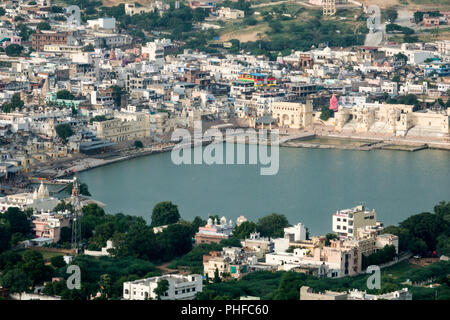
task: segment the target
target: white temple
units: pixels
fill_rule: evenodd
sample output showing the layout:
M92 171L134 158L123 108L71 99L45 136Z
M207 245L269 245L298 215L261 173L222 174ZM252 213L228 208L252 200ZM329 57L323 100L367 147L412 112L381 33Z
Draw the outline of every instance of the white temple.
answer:
M23 210L31 208L39 212L51 210L58 204L59 200L50 196L47 186L46 186L41 182L40 186L33 191L35 192L23 193L9 195L0 199L0 211L2 212L6 211L10 207L17 207Z

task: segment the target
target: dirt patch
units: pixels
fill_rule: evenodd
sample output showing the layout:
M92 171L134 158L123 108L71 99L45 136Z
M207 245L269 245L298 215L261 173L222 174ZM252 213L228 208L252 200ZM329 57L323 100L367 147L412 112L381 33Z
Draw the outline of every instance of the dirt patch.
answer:
M220 40L223 41L228 41L232 39L236 39L242 42L256 41L260 39L265 39L266 37L265 31L268 29L267 26L263 26L265 27L256 27L249 28L242 30L238 30L226 33L220 36Z
M421 267L425 267L437 262L441 261L440 260L437 256L436 258L421 258L417 259L415 258L411 258L407 261L410 263Z

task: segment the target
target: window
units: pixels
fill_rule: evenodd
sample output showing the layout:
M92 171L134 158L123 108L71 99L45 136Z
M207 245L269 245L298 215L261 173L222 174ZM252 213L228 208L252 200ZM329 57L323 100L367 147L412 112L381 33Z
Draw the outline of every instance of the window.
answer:
M338 224L337 229L340 230L341 228L340 224L339 226Z
M337 218L337 221L341 221L340 218Z

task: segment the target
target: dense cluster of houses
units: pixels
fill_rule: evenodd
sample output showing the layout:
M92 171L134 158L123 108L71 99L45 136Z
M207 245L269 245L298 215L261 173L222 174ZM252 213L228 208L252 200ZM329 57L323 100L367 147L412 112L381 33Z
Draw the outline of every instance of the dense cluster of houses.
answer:
M450 87L449 76L450 40L443 40L430 43L392 44L375 47L336 48L318 47L306 52L294 52L286 56L279 55L276 61L242 52L238 54L209 54L188 49L180 54L175 54L179 44L168 39L156 39L145 44L135 43L130 35L118 30L115 18L105 17L81 22L76 11L52 14L50 0L40 0L36 6L8 0L2 4L6 13L0 20L0 32L4 38L3 46L21 45L26 55L9 56L4 52L0 52L0 105L10 104L13 98L20 98L19 103L0 113L0 131L2 160L8 163L19 162L21 170L43 162L70 157L79 152L89 153L102 152L117 143L148 138L169 133L177 127L190 128L196 120L226 122L233 122L240 126L253 126L268 124L281 128L308 129L315 125L329 125L339 132L364 132L397 136L416 136L436 138L449 137L449 110L445 105ZM415 94L423 103L442 99L443 105L436 104L430 109L423 109L418 106L380 102L380 98L386 95L393 99L406 94ZM135 10L156 10L160 13L170 9L156 1L148 8L127 3L126 12L130 15L136 14ZM69 124L74 132L65 142L57 133L56 128L62 124ZM336 115L326 122L319 119L322 107L329 104ZM19 22L34 32L26 39L22 39ZM51 30L39 30L38 25L43 22L49 23ZM25 17L23 21L14 21L17 15ZM65 15L65 20L54 18Z

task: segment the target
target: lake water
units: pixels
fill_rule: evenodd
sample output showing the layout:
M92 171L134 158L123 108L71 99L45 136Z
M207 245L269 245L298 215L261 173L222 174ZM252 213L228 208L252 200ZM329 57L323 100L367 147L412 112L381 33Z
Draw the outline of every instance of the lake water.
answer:
M278 174L271 176L261 176L259 165L176 165L172 163L170 152L137 158L79 173L80 180L88 184L92 197L108 205L104 209L109 213L122 213L141 216L150 222L152 208L157 202L168 200L178 205L182 219L191 220L197 215L206 219L209 214L217 214L234 220L241 214L253 221L272 212L285 214L291 224L304 223L313 235L331 232L331 215L337 210L362 204L377 211L377 219L386 225L398 223L413 214L432 210L434 205L443 200L450 201L450 151L426 150L415 152L382 150L362 151L290 148L280 148L280 165Z

